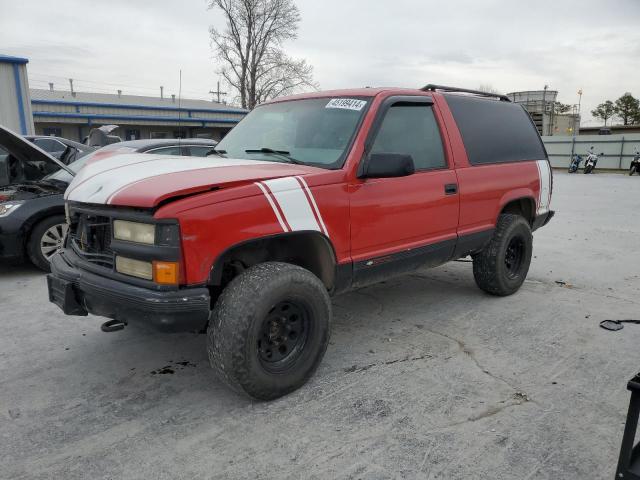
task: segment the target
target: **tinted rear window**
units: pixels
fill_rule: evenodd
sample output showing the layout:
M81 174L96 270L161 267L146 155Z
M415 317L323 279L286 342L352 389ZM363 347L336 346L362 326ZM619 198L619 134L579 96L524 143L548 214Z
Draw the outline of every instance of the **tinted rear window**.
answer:
M470 163L475 165L483 164L545 159L547 157L539 135L528 114L520 105L509 102L490 100L468 96L456 95L445 95L446 99L461 133L469 159Z

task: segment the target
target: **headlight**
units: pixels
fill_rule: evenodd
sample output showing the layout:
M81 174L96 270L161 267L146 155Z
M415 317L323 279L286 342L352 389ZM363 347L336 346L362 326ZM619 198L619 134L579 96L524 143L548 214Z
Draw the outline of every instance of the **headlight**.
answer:
M153 245L155 242L155 232L156 228L155 225L121 220L116 220L113 222L114 234L114 238L120 240Z
M4 217L7 216L25 202L22 201L10 201L12 202L8 202L0 204L0 217Z
M119 256L116 256L116 271L128 275L149 280L153 279L152 263Z

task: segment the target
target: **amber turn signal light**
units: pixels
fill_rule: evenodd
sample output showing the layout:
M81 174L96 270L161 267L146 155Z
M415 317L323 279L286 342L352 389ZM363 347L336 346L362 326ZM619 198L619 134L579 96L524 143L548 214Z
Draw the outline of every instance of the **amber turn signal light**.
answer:
M177 285L179 282L179 262L153 261L153 279L155 283L166 285Z

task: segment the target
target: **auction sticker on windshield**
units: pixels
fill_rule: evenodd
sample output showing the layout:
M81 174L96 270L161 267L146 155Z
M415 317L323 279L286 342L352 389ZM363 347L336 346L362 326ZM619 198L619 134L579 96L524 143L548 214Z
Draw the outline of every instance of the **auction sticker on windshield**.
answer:
M327 104L325 108L329 108L346 109L360 111L366 105L366 101L362 100L345 98L335 98L330 100Z

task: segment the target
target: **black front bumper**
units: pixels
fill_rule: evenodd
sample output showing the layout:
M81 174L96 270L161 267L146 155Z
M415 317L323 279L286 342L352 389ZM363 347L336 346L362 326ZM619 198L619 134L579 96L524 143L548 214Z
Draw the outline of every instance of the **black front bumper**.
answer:
M51 273L47 277L49 296L50 301L59 306L67 315L85 315L89 313L128 323L146 324L165 332L198 332L206 328L210 307L210 298L208 289L203 287L193 288L183 288L173 291L148 289L101 276L76 267L72 264L63 251L54 255L51 260Z

